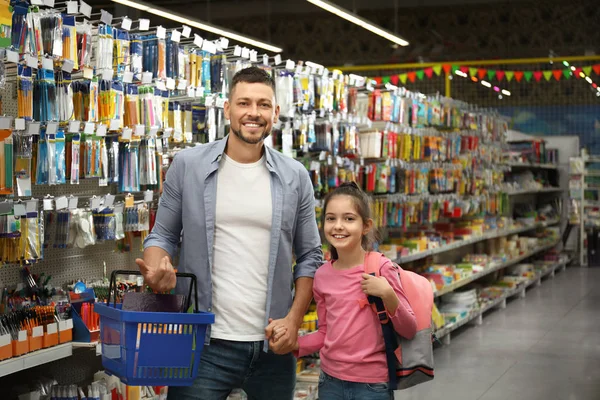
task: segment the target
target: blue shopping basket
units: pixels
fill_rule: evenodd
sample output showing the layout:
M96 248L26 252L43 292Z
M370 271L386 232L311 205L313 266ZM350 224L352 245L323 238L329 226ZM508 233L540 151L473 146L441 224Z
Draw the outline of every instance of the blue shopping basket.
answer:
M140 275L139 271L114 271L111 275L107 304L99 303L94 307L100 318L100 338L102 349L102 363L107 372L120 378L123 383L132 386L190 386L197 376L201 353L203 349L207 327L214 322L214 313L198 312L197 287L196 277L192 274L177 273L177 277L190 278L191 281L186 310L188 310L193 289L195 297L194 313L142 312L121 310L122 304L116 304L116 275ZM113 305L110 304L111 292L114 297Z

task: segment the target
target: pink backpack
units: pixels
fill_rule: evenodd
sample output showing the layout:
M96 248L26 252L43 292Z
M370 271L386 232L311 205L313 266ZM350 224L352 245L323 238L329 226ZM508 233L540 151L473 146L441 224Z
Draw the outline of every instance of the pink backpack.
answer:
M381 323L386 346L390 383L391 390L402 390L434 379L432 315L434 297L430 282L425 278L413 272L404 270L393 262L394 267L398 270L400 281L416 318L417 326L417 332L414 338L409 340L396 333L391 322L387 316L387 312L380 297L368 296L369 303L377 314ZM382 253L370 252L365 255L365 273L379 277Z

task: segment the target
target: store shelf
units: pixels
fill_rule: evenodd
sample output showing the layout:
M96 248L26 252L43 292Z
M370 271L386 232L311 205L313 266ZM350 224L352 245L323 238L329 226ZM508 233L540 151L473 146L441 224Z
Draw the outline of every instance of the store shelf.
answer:
M458 249L470 245L483 241L496 238L525 232L539 228L547 227L558 224L561 220L557 219L549 221L540 222L533 225L505 230L497 230L473 237L469 239L458 241L448 245L398 258L394 261L399 264L411 262L434 255Z
M442 338L447 335L472 321L481 316L486 312L498 306L507 299L516 295L524 291L529 287L539 282L541 278L551 274L560 268L566 265L567 261L556 263L545 271L539 274L515 288L507 291L480 309L474 310L470 313L468 317L462 319L452 324L450 324L436 331L435 334L438 339Z
M71 356L73 347L72 343L67 343L50 348L36 351L25 355L0 362L0 377L12 374L20 371L25 370L41 365L57 360Z
M512 162L508 162L508 163L501 164L507 166L514 168L529 168L550 169L557 169L560 167L559 166L555 164L543 163L545 164L531 163L524 163Z
M511 196L518 195L530 194L545 193L560 192L565 191L565 190L558 187L549 187L545 188L535 189L530 189L511 191L506 192L507 194Z
M489 274L499 270L516 264L532 256L544 251L552 248L558 244L561 240L557 240L552 243L520 256L502 263L489 267L480 272L469 277L458 281L446 286L440 290L434 293L434 297L439 297L455 290L479 279Z

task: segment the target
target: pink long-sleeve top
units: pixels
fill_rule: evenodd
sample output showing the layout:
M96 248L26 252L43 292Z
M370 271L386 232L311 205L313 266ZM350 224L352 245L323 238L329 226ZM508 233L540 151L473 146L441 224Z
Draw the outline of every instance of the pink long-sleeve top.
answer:
M317 332L305 336L299 337L299 347L298 356L308 355L320 350L321 367L324 372L336 378L347 381L365 383L379 383L388 381L388 373L384 341L379 320L370 305L361 308L360 303L366 296L360 287L365 266L361 265L345 270L336 270L329 261L318 269L314 278L313 291L317 306L319 328ZM410 339L416 334L416 319L400 282L397 271L389 259L382 257L380 275L386 278L398 296L399 305L394 314L389 315L396 331L402 336Z

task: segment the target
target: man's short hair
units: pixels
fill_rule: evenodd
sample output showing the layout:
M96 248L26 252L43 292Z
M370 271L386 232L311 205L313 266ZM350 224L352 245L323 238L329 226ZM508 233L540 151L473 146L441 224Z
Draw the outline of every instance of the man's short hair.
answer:
M230 97L234 89L237 84L242 82L247 83L261 83L267 85L272 88L272 89L275 94L275 82L271 75L264 70L260 68L256 67L249 67L239 71L233 76L232 81L230 87Z

